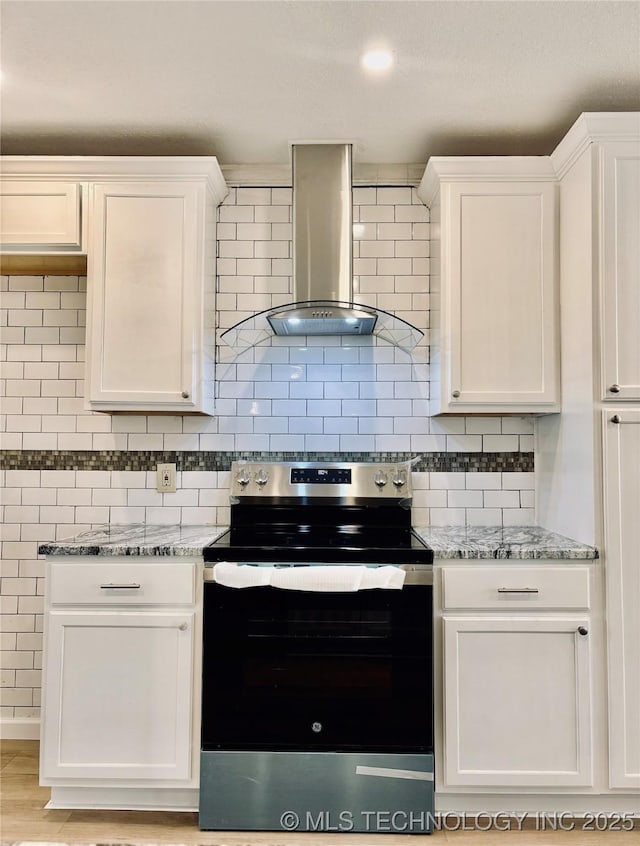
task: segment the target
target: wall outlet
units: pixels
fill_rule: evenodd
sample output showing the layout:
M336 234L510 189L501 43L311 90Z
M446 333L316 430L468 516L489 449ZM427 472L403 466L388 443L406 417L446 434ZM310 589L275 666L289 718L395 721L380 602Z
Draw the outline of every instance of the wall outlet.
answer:
M157 478L156 482L157 490L163 493L176 492L176 464L157 464Z

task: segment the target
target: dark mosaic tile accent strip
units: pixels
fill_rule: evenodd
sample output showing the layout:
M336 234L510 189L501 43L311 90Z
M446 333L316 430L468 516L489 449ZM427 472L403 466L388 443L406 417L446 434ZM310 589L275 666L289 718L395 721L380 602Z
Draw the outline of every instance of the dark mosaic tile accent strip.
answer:
M413 461L413 469L417 471L461 472L532 472L534 468L534 452L437 452L417 454L406 452L347 452L289 452L173 451L79 451L1 450L0 455L0 469L13 470L86 470L155 471L157 463L176 463L178 471L229 471L232 460L268 461L404 462Z

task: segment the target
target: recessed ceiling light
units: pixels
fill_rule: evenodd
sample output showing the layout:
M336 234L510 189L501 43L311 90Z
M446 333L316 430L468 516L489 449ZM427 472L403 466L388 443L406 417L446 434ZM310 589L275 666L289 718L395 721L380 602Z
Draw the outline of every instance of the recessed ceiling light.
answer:
M376 71L380 71L388 69L392 65L393 59L392 54L387 50L377 49L367 51L362 58L362 64L367 70Z

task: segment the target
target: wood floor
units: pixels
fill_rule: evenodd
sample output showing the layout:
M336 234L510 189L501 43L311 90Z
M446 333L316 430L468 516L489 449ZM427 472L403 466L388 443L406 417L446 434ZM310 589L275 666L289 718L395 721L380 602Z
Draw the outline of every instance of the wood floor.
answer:
M199 832L197 824L197 815L188 813L152 812L46 810L44 806L49 801L49 789L38 786L38 741L4 740L0 748L0 839L3 844L30 843L37 842L42 845L83 843L88 844L199 844L203 846L410 846L419 842L425 846L434 843L470 844L474 846L505 846L514 842L519 846L554 846L559 843L568 846L601 846L604 842L628 846L640 846L640 829L632 832L539 832L528 829L521 831L440 831L430 837L426 835L304 834L269 832Z

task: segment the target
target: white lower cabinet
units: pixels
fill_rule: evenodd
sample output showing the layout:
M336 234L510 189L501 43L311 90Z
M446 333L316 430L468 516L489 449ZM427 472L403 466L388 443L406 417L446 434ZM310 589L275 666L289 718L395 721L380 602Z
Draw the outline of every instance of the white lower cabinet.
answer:
M444 613L442 618L444 787L518 788L525 787L549 788L592 785L590 614L574 612L589 604L588 571L580 567L576 572L539 568L449 568L443 570ZM554 595L553 580L557 580L559 592Z
M155 807L178 807L186 795L175 801L170 787L197 789L197 741L199 726L199 646L201 638L201 612L195 601L200 594L196 579L201 570L197 563L123 563L105 564L72 560L48 562L40 774L41 784L52 786L53 807L84 806L83 788L93 789L89 806L145 807L150 800ZM142 801L136 788L167 788ZM129 788L129 794L121 791L114 801L113 788ZM56 802L60 786L62 801Z
M49 652L48 677L44 706L48 719L47 741L42 762L41 776L46 779L58 777L98 778L189 779L191 772L191 718L194 612L166 614L155 611L97 612L66 612L52 611L49 620L48 648Z

